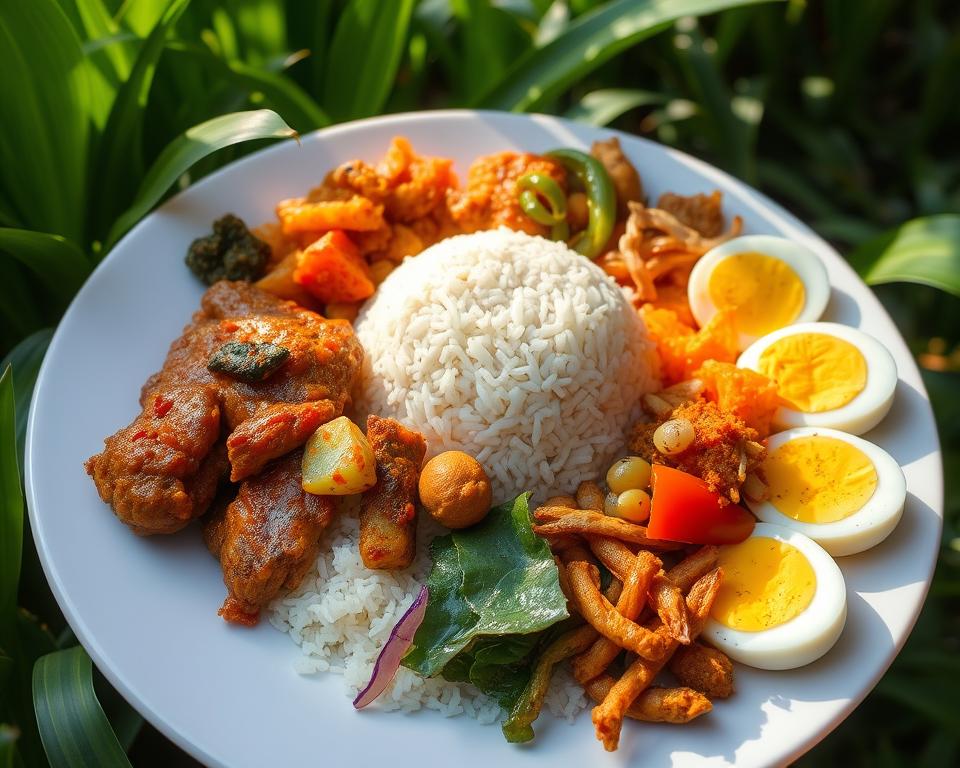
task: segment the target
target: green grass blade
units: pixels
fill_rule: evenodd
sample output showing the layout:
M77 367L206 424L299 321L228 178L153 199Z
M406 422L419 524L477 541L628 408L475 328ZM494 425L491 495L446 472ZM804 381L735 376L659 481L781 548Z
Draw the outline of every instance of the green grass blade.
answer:
M14 206L19 219L29 228L53 232L81 242L87 173L89 75L74 27L55 0L31 0L27 2L4 2L0 20L0 187Z
M15 761L17 757L16 744L19 733L15 728L6 724L0 724L0 768L12 768L16 763Z
M848 259L867 284L902 282L926 284L960 297L960 214L941 214L912 220L862 245L849 255Z
M13 649L18 646L16 634L17 593L19 579L24 509L17 458L15 422L15 398L12 371L8 366L0 376L0 648Z
M165 47L167 36L191 0L171 0L157 23L144 41L128 78L118 92L103 133L96 171L92 178L96 182L97 194L91 194L91 199L97 201L94 235L99 237L107 230L112 219L132 199L138 181L143 175L142 133L144 113L158 60Z
M336 120L348 120L377 114L386 103L403 53L415 0L394 0L388 4L377 0L350 0L339 19L327 56L327 64L324 76L322 105Z
M305 133L331 124L330 118L306 91L288 77L238 61L227 61L199 46L177 42L169 45L169 52L205 69L221 80L232 82L249 92L259 92L284 118L298 133Z
M36 275L39 281L65 306L77 291L91 271L90 263L80 248L72 242L58 235L19 229L0 228L0 249L12 256Z
M643 106L666 103L667 99L665 95L650 91L635 89L602 89L588 93L576 104L567 111L565 117L596 126L605 126L631 110Z
M126 768L130 764L95 695L92 676L92 663L82 647L77 646L41 657L34 666L33 679L33 696L38 725L45 750L52 767Z
M190 128L167 145L146 175L133 203L116 221L107 240L106 251L159 201L176 180L196 162L218 150L242 142L257 139L292 138L298 135L280 116L270 110L257 110L223 115Z
M564 32L543 48L531 51L521 58L478 103L487 108L515 111L530 111L562 93L570 86L622 51L656 34L683 16L706 14L729 8L765 2L770 0L614 0L575 19Z
M29 407L37 375L44 356L53 334L53 329L42 329L31 334L20 341L0 363L0 371L6 371L9 365L12 369L13 385L15 396L15 414L16 456L21 459L24 455L26 427Z

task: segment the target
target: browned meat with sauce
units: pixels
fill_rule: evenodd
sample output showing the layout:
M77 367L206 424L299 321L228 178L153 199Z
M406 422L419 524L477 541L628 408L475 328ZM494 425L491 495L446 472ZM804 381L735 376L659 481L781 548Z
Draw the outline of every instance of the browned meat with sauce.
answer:
M554 161L531 153L503 152L478 158L469 168L466 188L461 191L451 191L448 201L449 210L455 223L465 232L493 229L502 226L536 235L549 236L549 228L535 222L522 211L518 201L517 180L525 174L536 172L550 176L566 191L566 170Z
M688 196L671 193L665 193L660 196L656 207L671 214L682 224L695 230L705 238L715 238L722 234L726 226L726 221L722 208L722 194L718 189L709 195L700 193Z
M149 399L145 400L141 414L128 426L106 439L103 452L90 458L85 466L95 483L102 499L112 505L117 516L137 534L172 533L181 529L192 519L205 513L227 468L225 450L213 450L220 436L220 409L214 388L201 385L154 389Z
M616 191L617 199L618 219L624 219L629 214L628 201L642 202L644 195L642 183L637 170L622 151L618 137L614 136L606 140L593 142L590 153L603 164L609 175Z
M213 463L195 480L201 487L181 490L199 470L201 462L222 434L227 434L226 449L234 482L252 476L270 461L302 445L318 426L342 413L362 360L362 349L347 321L325 319L312 312L275 297L247 283L221 281L210 288L203 297L201 308L171 347L161 370L149 378L141 392L142 415L131 425L107 440L104 453L89 460L87 467L105 501L112 504L119 517L141 534L173 532L204 511L216 489L212 470L225 462ZM211 356L227 342L268 342L290 350L282 366L264 381L248 383L206 369ZM159 455L153 446L161 437L137 444L132 437L161 427L165 449ZM157 416L157 399L174 401L167 414ZM201 429L202 439L194 434Z
M204 528L204 537L209 549L220 560L228 596L219 612L225 620L250 626L257 623L260 610L283 590L297 587L317 557L321 535L334 512L331 498L309 494L302 489L300 467L303 451L295 451L269 465L259 474L242 482L235 499L220 513L210 518Z
M763 461L765 451L757 441L758 434L732 413L721 411L715 403L703 400L695 400L679 405L653 422L640 422L633 427L628 446L631 451L653 463L669 465L701 478L714 491L737 503L740 499L739 490L747 475ZM658 451L653 442L653 435L659 425L670 419L687 419L693 426L695 438L689 447L678 454L666 455Z
M426 445L422 435L406 428L395 420L371 415L367 421L367 437L375 455L377 466L377 484L364 493L361 501L359 548L364 564L370 569L400 569L409 566L413 559L415 548L417 488L420 470L426 451Z

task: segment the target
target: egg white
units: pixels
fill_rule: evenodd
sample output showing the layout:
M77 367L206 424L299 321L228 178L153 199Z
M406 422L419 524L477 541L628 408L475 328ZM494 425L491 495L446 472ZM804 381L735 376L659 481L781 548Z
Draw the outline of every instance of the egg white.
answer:
M703 632L705 639L736 661L759 669L774 670L792 669L811 663L826 654L839 638L846 620L846 592L844 579L838 566L826 551L813 541L799 532L777 525L758 522L750 538L770 538L792 545L806 557L816 576L816 586L814 596L806 609L789 621L769 629L751 632L729 628L712 618L708 619Z
M818 320L824 312L830 293L830 285L824 265L816 254L804 245L782 237L766 235L748 235L729 240L711 249L698 260L691 272L688 284L688 301L695 320L702 328L718 311L709 292L710 278L716 266L725 259L740 253L751 252L760 253L780 260L791 268L803 284L805 296L804 304L799 315L793 322L810 322ZM757 339L756 335L739 333L739 349L744 350Z
M804 534L824 548L831 556L838 557L859 553L879 544L893 531L901 519L906 495L906 482L901 468L888 453L875 444L838 430L808 427L791 429L771 436L767 442L768 451L772 452L788 441L802 437L818 436L834 438L846 442L864 453L874 466L877 476L877 485L872 495L860 509L844 519L830 523L808 523L795 520L783 514L770 501L754 502L746 499L748 506L761 521L790 528Z
M867 379L864 389L845 405L838 408L817 413L807 413L784 406L779 407L772 418L774 427L781 430L800 427L832 428L859 435L869 431L885 417L892 405L898 377L895 361L889 351L872 336L851 327L835 323L820 322L795 324L770 333L753 343L742 353L737 362L738 367L759 371L761 354L772 344L790 335L808 333L831 335L857 347L864 357L867 367Z

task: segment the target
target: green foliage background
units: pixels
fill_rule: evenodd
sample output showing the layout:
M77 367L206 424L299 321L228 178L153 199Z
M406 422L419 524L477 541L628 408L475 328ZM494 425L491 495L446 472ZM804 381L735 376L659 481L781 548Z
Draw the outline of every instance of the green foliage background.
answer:
M904 651L864 704L800 763L859 766L950 765L960 763L960 648L960 389L960 170L957 74L960 70L960 8L950 0L379 0L4 0L0 5L0 357L0 682L0 766L189 765L194 762L163 740L93 671L52 598L33 550L20 489L24 427L33 382L53 329L74 292L117 239L166 195L264 143L346 120L389 112L453 106L548 112L623 129L686 150L729 171L778 199L841 249L878 292L917 355L939 419L948 484L943 549L928 603Z

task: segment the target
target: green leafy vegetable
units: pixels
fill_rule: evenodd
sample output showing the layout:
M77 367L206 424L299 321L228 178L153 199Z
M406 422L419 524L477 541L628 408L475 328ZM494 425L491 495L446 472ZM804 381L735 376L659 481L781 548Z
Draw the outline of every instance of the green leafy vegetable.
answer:
M851 264L866 282L872 285L895 282L908 282L929 285L960 296L960 214L942 214L913 220L862 245L848 257Z
M431 547L434 564L428 582L430 596L427 613L402 664L426 677L442 674L448 679L470 681L508 707L521 692L529 675L529 666L525 662L540 640L540 633L567 617L566 600L560 588L556 566L546 543L532 532L526 494L493 509L479 525L434 540Z
M256 280L262 275L270 255L270 246L252 235L243 220L231 214L226 214L212 223L212 234L195 239L189 247L185 260L186 264L195 275L209 286L220 280Z
M153 207L180 176L199 160L222 148L253 139L293 138L297 135L280 116L270 110L264 109L223 115L192 127L169 143L157 158L144 178L132 204L115 222L107 239L108 247L116 242L121 236Z
M38 726L47 755L53 765L70 766L88 766L102 768L127 768L130 764L95 695L92 676L92 662L81 646L45 655L36 662L33 677L33 694Z
M288 348L265 342L244 343L240 342L227 342L211 358L207 366L210 371L223 374L247 383L255 383L263 381L283 365L290 353Z

